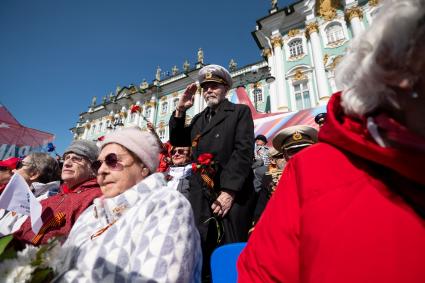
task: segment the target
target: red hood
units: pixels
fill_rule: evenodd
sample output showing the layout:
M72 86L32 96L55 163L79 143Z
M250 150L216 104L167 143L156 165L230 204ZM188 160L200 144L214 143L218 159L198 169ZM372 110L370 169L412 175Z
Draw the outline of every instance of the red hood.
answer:
M378 145L370 135L367 129L365 119L356 119L345 115L340 104L341 98L341 93L336 93L331 98L328 104L327 111L326 121L319 132L319 141L325 142L333 145L345 151L349 152L362 158L376 163L382 165L395 171L411 180L425 185L425 176L423 166L425 163L425 156L424 152L416 151L404 148L385 148Z
M77 191L82 190L90 189L95 188L99 188L99 184L97 182L96 178L92 178L92 179L87 180L77 185L76 184L73 188L69 188L64 182L61 186L61 191L66 194Z

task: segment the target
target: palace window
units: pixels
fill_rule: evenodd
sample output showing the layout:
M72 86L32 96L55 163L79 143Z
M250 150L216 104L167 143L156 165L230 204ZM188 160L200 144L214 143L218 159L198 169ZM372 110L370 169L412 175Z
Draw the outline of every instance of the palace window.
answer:
M165 138L165 128L160 129L158 131L158 135L161 140L164 140Z
M326 33L328 44L331 44L345 39L344 33L341 24L337 23L333 23L327 26L325 31Z
M146 108L145 111L145 117L149 119L151 117L152 109L150 106Z
M99 124L98 132L102 132L103 130L103 124L101 121Z
M254 88L253 93L254 99L254 103L263 102L263 93L261 88Z
M307 81L304 81L293 85L296 104L297 109L300 110L304 109L311 108L310 92Z
M172 107L173 110L176 109L177 106L179 101L179 98L175 98L173 101L173 109Z
M137 113L135 112L133 113L131 113L130 116L130 122L135 122Z
M91 134L94 134L96 130L96 125L93 125L91 129Z
M295 39L291 41L290 41L288 45L290 54L290 57L296 57L304 54L303 48L303 44L301 39Z
M162 104L161 113L163 113L163 114L168 112L168 102L163 102Z

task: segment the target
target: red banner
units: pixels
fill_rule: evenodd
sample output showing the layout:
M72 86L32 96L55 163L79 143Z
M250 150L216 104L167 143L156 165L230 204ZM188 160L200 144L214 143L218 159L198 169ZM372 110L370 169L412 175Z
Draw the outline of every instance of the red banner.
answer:
M20 124L6 108L4 105L0 104L0 161L12 157L20 157L36 151L45 151L46 144L53 141L54 135L49 133L26 127Z

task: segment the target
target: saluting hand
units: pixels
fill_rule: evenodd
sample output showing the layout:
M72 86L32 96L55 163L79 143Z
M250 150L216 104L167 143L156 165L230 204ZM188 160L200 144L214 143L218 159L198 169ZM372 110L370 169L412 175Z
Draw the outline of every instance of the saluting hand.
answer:
M194 100L194 96L197 90L197 86L196 83L192 83L186 87L186 89L182 96L180 97L179 102L177 108L177 110L181 111L185 111L191 107L193 106Z
M211 207L211 209L214 211L212 212L218 216L224 217L227 213L228 213L232 206L233 205L235 193L231 191L221 191L219 196L217 198L213 203Z

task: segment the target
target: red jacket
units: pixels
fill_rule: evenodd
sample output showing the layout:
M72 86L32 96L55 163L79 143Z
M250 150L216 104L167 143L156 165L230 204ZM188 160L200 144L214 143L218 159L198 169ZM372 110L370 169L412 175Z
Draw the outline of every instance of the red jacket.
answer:
M326 123L319 131L319 143L304 150L292 158L286 167L277 189L266 208L237 263L239 278L239 282L347 282L425 282L425 225L423 213L425 206L425 156L424 152L381 147L376 144L366 131L362 120L355 120L343 115L340 105L340 94L336 94L330 99Z
M167 142L163 144L163 149L159 154L159 165L157 171L158 172L166 172L168 169L171 163L171 156L170 152L172 148L171 144L168 142Z
M41 202L43 210L42 215L43 224L47 223L55 215L59 212L65 213L65 221L59 227L47 229L46 233L41 238L37 245L46 243L48 239L58 236L67 236L79 216L85 209L91 205L94 199L102 195L100 188L95 179L91 179L81 184L77 187L71 190L67 190L63 184L61 187L61 192L53 196L43 200ZM32 230L31 225L30 218L28 218L17 232L14 233L14 237L25 242L31 243L35 236Z

